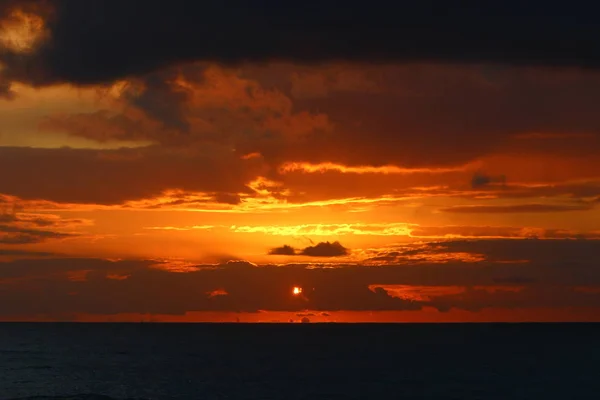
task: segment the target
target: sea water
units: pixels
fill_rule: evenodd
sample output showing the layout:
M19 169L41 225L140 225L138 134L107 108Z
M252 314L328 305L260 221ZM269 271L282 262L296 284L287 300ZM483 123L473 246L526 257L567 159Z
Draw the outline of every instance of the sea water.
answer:
M154 324L50 324L0 323L0 399L31 398L88 399L353 399L600 399L600 324Z

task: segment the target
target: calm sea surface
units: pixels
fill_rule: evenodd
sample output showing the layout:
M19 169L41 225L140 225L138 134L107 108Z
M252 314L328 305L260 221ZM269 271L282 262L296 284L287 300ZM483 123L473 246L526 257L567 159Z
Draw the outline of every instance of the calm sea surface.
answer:
M0 324L0 399L29 398L107 399L141 398L146 399L513 399L600 399L600 324L255 324L148 324Z

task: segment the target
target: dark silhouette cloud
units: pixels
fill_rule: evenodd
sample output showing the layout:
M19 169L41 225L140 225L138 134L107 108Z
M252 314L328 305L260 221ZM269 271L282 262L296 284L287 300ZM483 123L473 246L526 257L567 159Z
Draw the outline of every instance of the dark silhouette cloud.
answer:
M314 257L334 257L348 255L350 251L338 242L328 242L320 242L316 245L307 247L303 249L296 249L292 246L286 245L269 250L268 255L286 255L290 256L295 255L300 255Z
M486 185L497 183L502 184L506 184L506 177L503 175L495 176L491 176L478 171L473 176L471 182L472 188L477 188L483 186L488 186Z
M315 257L334 257L348 255L350 251L338 242L326 242L321 242L314 246L310 246L303 249L299 254Z
M283 246L271 249L268 253L270 255L296 255L296 250L291 246L287 245L283 245Z
M64 1L58 0L35 1L9 1L8 6L16 4L43 4L53 6L47 24L52 38L29 57L18 57L6 52L1 58L9 67L6 73L8 77L37 84L66 81L84 84L110 81L127 76L146 73L170 64L195 60L213 60L228 63L247 61L288 60L306 62L337 60L373 62L402 61L496 62L509 64L562 65L597 67L600 63L600 54L594 45L600 37L595 28L598 7L592 1L586 6L565 5L557 1L533 1L525 3L514 0L501 2L482 2L465 7L441 1L428 1L407 3L347 1L342 9L333 1L311 1L299 3L283 3L273 0L251 5L241 0L199 2L187 1L147 0L142 4L112 0Z

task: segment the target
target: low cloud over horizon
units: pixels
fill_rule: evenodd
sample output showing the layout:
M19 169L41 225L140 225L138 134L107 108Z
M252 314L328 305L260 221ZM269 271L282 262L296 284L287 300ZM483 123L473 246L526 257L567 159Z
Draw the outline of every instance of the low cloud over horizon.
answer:
M231 261L218 264L182 264L174 260L108 260L89 258L65 258L5 261L1 263L0 280L4 286L3 296L6 300L0 308L0 316L40 315L48 310L48 304L53 304L51 314L92 314L106 315L139 312L142 306L145 313L181 315L190 312L298 312L302 310L313 310L325 313L340 311L419 311L430 307L444 313L454 309L472 312L492 308L525 309L579 307L600 307L600 273L594 260L600 255L599 241L585 240L522 240L515 244L513 240L457 240L399 246L369 251L362 262L336 265L304 263L259 265L244 261ZM39 301L22 301L35 286ZM301 299L293 295L292 287L304 288ZM111 296L100 296L109 291Z

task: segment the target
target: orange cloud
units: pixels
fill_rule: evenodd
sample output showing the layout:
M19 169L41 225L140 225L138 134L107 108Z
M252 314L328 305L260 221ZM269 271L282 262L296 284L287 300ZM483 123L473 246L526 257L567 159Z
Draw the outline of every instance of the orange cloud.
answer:
M404 168L393 165L379 166L348 166L340 164L326 162L315 164L303 162L286 162L279 167L279 171L282 173L296 172L297 171L308 173L321 173L329 171L333 171L345 173L362 174L416 174L421 173L425 174L454 172L463 171L469 168L468 166L451 168Z
M401 223L379 224L370 224L356 223L354 224L310 224L286 226L231 226L232 232L245 233L263 233L280 236L330 236L347 235L351 234L356 235L402 236L408 236L410 233L410 224Z
M455 207L441 208L439 211L451 213L534 213L561 212L584 211L588 210L592 208L592 204L568 205L536 204L519 204L515 205L497 206L478 205L456 206Z
M218 296L225 296L229 294L224 290L222 289L216 289L208 292L207 293L208 297L211 298Z

